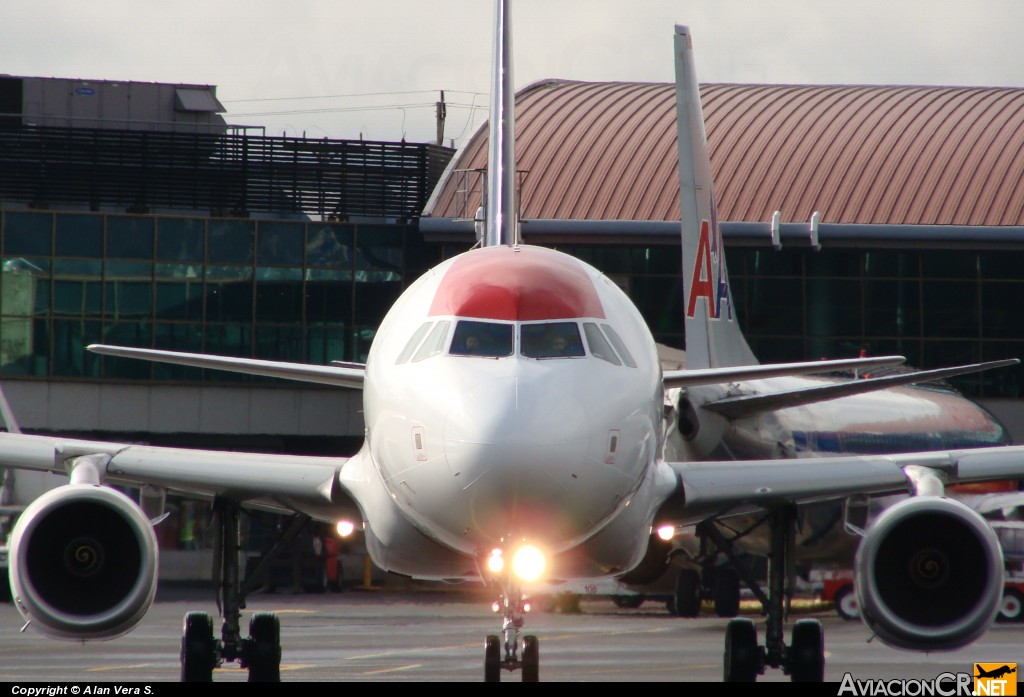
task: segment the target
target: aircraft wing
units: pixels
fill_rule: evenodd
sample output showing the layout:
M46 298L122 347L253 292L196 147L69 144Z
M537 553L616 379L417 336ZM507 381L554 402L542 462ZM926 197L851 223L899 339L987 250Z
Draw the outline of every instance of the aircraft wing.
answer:
M201 368L214 369L240 373L358 389L362 389L365 368L362 364L346 363L327 366L190 353L94 344L87 347L89 351L102 355L131 358Z
M354 499L345 489L338 475L348 458L299 456L157 447L125 443L101 442L0 432L0 461L6 466L66 474L73 459L87 455L100 455L106 462L103 472L106 483L130 486L152 485L183 494L203 497L228 496L261 508L285 512L327 510L342 507L356 508Z
M711 517L745 513L787 503L810 503L860 494L907 493L912 489L915 468L927 468L939 474L946 483L1016 480L1024 476L1024 446L1004 446L1000 447L887 455L845 456L766 460L667 462L677 478L676 492L662 507L658 517L659 521L689 524Z
M663 381L666 388L689 387L700 385L719 384L784 376L818 374L839 370L862 370L870 368L903 364L907 360L902 356L893 356L813 361L772 364L757 364L712 368L669 370L664 372Z
M913 384L1019 364L1019 358L894 375L853 380L803 389L737 396L706 403L703 407L733 419L747 416L761 411L782 409L904 385Z

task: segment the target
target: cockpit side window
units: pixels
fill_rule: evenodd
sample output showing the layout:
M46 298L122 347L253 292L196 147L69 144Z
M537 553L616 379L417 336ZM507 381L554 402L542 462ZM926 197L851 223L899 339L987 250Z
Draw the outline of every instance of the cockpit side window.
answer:
M511 356L513 352L513 344L514 336L513 325L508 324L460 320L457 324L449 352L453 355L473 356L494 358Z
M611 346L601 332L597 324L588 322L584 324L584 331L591 354L614 365L622 365Z
M631 368L636 368L637 364L625 345L620 336L610 325L600 325L610 342L621 358L624 364Z
M426 322L420 326L412 336L396 360L396 364L400 364L407 361L420 343L430 328L434 324L431 322Z
M450 321L440 321L433 328L413 358L413 362L418 362L439 354L443 351L451 323Z
M577 324L573 322L551 322L538 324L526 324L521 326L521 354L527 357L536 358L582 357L585 353Z

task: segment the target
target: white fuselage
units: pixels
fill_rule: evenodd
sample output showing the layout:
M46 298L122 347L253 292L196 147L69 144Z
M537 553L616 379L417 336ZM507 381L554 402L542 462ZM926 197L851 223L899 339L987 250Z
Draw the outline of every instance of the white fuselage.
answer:
M524 246L475 249L438 266L410 287L383 321L368 358L364 401L368 443L359 457L369 459L392 505L387 515L370 511L369 528L380 541L378 564L420 578L438 575L436 559L417 570L414 552L398 553L394 547L423 544L422 536L389 519L398 515L424 536L461 556L475 558L512 539L530 541L563 561L557 573L568 576L623 572L644 552L650 520L616 525L626 507L640 497L635 508L649 518L656 500L654 467L663 446L661 374L654 342L641 316L621 290L592 267L554 250ZM619 528L616 544L594 541ZM469 566L460 563L444 577L461 577ZM547 344L558 333L569 337L556 350ZM586 558L581 558L574 551L591 547Z

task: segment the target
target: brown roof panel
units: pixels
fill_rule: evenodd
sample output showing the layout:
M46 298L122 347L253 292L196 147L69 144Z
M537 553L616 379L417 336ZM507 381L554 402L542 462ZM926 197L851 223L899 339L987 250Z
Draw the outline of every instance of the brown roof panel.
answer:
M765 222L779 209L784 221L805 221L818 210L826 223L913 225L1024 226L1024 88L706 84L701 91L720 214L723 220ZM524 173L520 206L526 219L671 221L679 219L674 84L652 83L542 81L517 93L517 168ZM479 187L463 203L450 176L424 215L447 218L470 217L480 204ZM453 169L484 169L487 155L486 123L457 156Z

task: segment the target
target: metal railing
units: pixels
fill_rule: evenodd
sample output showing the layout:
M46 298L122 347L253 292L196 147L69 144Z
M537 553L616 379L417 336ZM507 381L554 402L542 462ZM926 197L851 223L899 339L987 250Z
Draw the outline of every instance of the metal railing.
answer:
M343 220L353 215L416 218L455 151L442 145L261 136L237 133L211 134L24 126L0 131L0 199L43 208L69 204L84 205L96 211L117 207L140 212L161 209L207 210L216 215L248 215L254 212L302 214Z

